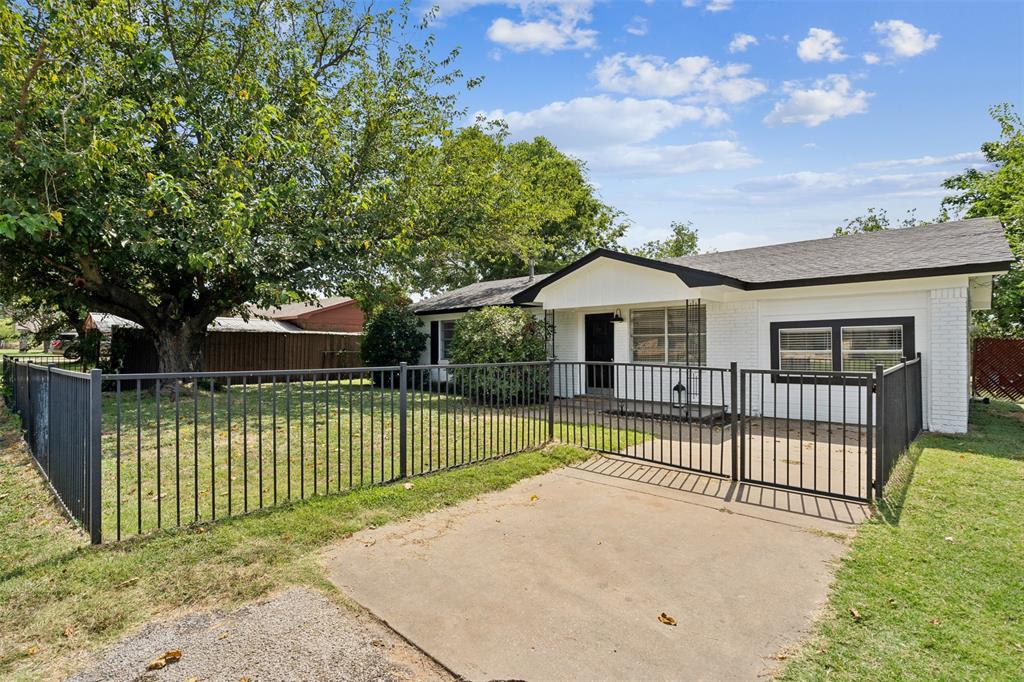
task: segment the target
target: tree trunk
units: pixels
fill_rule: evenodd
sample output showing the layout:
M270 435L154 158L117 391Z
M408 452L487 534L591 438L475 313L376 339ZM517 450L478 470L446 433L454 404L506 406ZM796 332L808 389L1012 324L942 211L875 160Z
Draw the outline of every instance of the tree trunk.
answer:
M202 348L206 333L205 325L201 330L196 330L193 325L187 323L179 327L159 329L152 331L158 366L158 371L162 373L182 373L200 371L202 367Z

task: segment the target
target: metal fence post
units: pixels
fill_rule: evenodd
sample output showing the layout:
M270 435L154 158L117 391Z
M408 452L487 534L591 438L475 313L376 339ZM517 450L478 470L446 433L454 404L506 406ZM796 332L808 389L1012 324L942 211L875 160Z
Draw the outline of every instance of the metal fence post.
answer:
M92 544L100 544L102 540L102 476L101 465L102 405L102 370L97 368L90 371L89 400L88 408L89 412L88 432L89 436L89 521L88 525Z
M865 496L869 503L873 498L874 485L873 472L873 459L877 445L875 441L874 414L876 401L874 400L875 392L875 378L873 377L865 380L866 392L865 402L866 408L866 454L865 461L866 489Z
M875 494L877 498L881 499L884 487L888 473L885 468L887 454L885 434L886 426L886 420L884 396L884 368L878 363L875 368L876 397L875 401L877 414L876 419L877 428L876 449L876 463Z
M553 357L548 359L548 387L547 410L548 441L553 441L555 436L555 365Z
M401 362L399 372L399 386L400 390L399 405L399 440L400 462L400 477L404 478L408 475L407 464L407 434L406 430L407 420L407 399L408 385L407 362Z
M739 472L738 467L739 463L738 422L739 417L738 412L738 402L737 398L738 384L738 363L734 361L730 363L730 408L731 430L731 456L732 460L731 473L731 479L735 481L739 480Z
M746 409L746 384L745 377L741 375L739 378L740 388L740 399L739 403L740 419L740 430L739 437L740 441L739 462L739 480L745 480L746 452L745 432L746 430L746 415L744 414Z

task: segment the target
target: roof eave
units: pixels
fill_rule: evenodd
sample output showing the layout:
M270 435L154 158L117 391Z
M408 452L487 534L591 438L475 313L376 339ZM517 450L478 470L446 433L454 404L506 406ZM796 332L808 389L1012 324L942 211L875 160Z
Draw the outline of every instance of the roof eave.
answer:
M537 294L547 285L553 283L598 259L605 258L675 274L687 287L698 287L723 285L745 290L748 286L740 280L715 273L700 270L658 260L602 248L599 248L584 256L511 297L516 304L524 304L533 302Z
M746 289L753 290L776 289L854 283L903 279L911 279L949 275L990 273L997 272L1007 272L1015 260L926 268L875 273L865 273L793 280L772 281L748 283Z

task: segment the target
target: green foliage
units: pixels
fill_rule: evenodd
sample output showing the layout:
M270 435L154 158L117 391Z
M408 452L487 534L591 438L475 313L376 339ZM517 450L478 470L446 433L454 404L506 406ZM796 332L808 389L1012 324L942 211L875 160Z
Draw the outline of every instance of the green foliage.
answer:
M647 242L640 247L631 251L636 255L654 259L662 259L695 255L699 253L698 241L699 236L691 221L673 221L670 226L671 236L663 240L655 240Z
M581 161L565 155L541 136L529 141L507 143L507 132L502 125L477 125L463 130L443 142L424 177L429 179L422 188L419 209L434 238L422 242L414 251L415 283L418 290L433 291L466 285L476 281L525 275L532 260L538 272L550 272L599 247L614 247L626 229L620 213L599 200Z
M969 218L996 215L1003 223L1011 249L1017 258L1009 273L996 279L993 289L993 305L991 311L979 311L975 313L976 331L989 335L1019 337L1024 336L1024 267L1020 261L1024 256L1024 123L1011 105L1003 104L990 108L991 117L1000 125L1000 139L982 144L981 150L991 167L986 169L971 168L946 180L942 186L954 193L943 200L943 208L953 215Z
M851 219L844 220L843 224L835 228L834 236L839 237L862 233L879 231L896 228L912 227L923 223L916 216L916 212L912 209L907 211L906 216L891 223L885 209L868 208L865 214Z
M0 340L6 341L18 339L19 334L15 328L15 322L9 317L0 317Z
M249 302L261 305L370 290L408 259L409 249L426 237L417 221L418 182L457 113L452 92L462 77L451 65L454 54L431 57L433 38L410 26L410 5L378 11L355 0L263 2L259 0L98 0L94 2L29 0L0 6L0 235L0 296L27 295L35 300L118 314L138 322L155 338L162 369L181 369L195 363L208 322Z
M392 366L404 362L411 364L417 364L429 336L421 330L422 322L405 306L393 306L380 310L368 323L365 330L361 348L363 361L366 366Z
M544 322L536 319L529 310L512 307L489 307L467 313L456 322L449 357L453 364L532 362L546 360L548 331ZM519 402L546 395L548 387L548 370L546 366L503 368L487 372L481 372L470 369L455 372L457 385L464 386L472 397L482 400L496 399L501 402Z

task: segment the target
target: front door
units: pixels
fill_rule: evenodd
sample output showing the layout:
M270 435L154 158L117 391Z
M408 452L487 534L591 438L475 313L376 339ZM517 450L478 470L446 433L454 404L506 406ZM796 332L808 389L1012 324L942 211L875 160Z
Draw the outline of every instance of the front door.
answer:
M612 362L614 358L614 329L612 319L613 313L601 313L585 315L585 360L589 362ZM611 392L614 387L614 374L612 366L592 365L588 364L586 373L587 377L586 387L588 393L600 393Z

